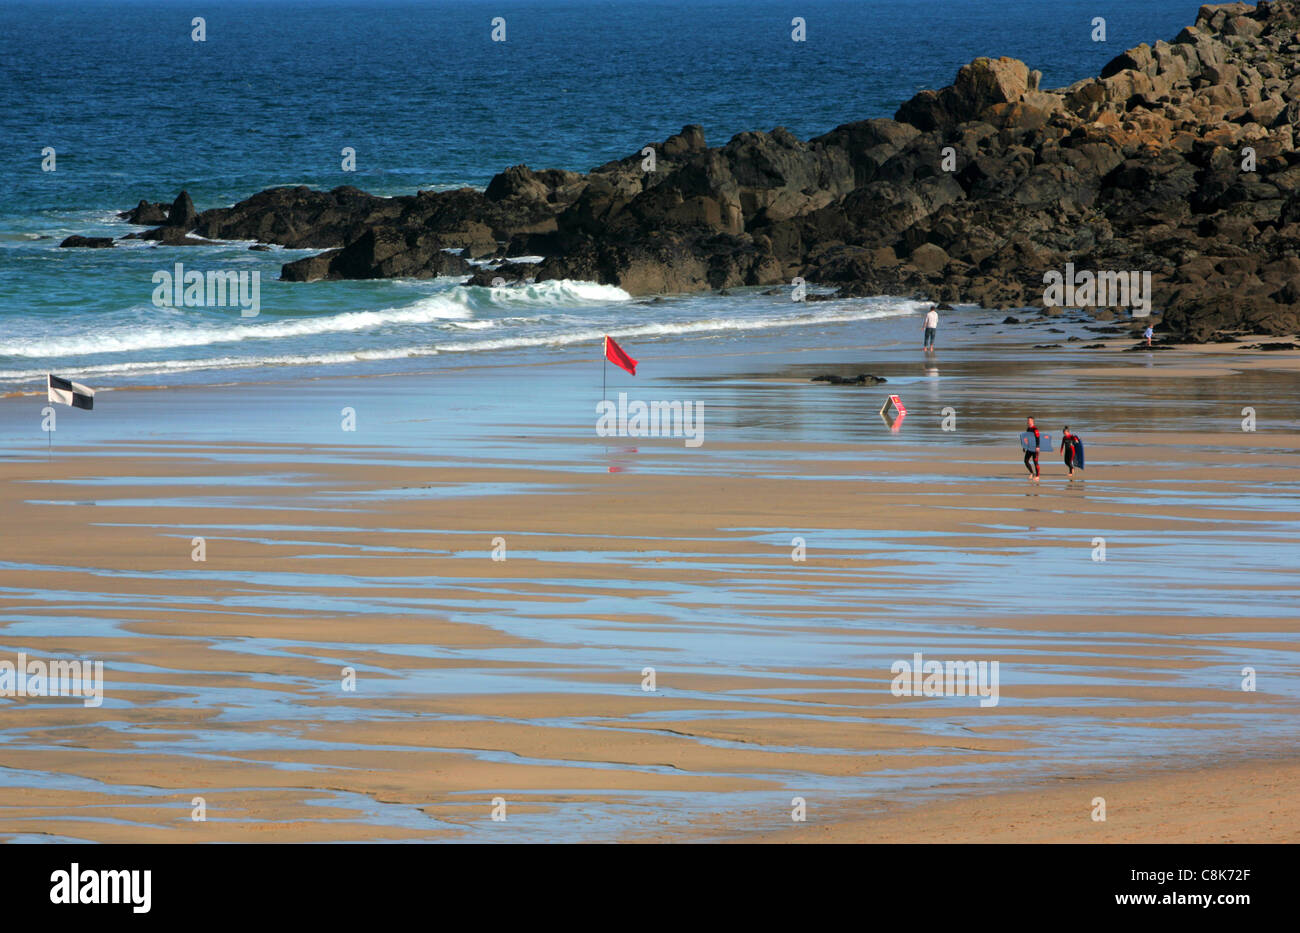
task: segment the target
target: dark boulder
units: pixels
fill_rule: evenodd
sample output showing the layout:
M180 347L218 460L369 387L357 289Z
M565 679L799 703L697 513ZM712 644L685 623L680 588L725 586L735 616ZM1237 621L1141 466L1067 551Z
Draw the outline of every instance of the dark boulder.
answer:
M815 382L821 382L833 385L874 385L886 383L888 379L870 374L859 374L855 376L848 377L832 374L814 376L810 381Z
M284 281L295 282L311 282L340 277L330 275L330 266L332 261L342 250L336 249L290 262L282 266L280 279Z
M895 120L911 124L923 131L952 129L959 124L978 119L990 108L997 104L1019 102L1030 89L1030 70L1024 62L1004 57L999 59L979 58L959 70L953 84L939 91L923 91L901 106L895 116Z
M215 241L188 235L186 227L174 226L164 226L150 230L126 235L123 239L137 239L154 241L163 246L188 246L217 245Z
M66 238L59 244L59 248L111 248L115 241L110 237L87 237L78 235L74 235Z
M197 228L202 235L216 239L254 240L264 244L275 244L294 249L340 247L360 235L370 225L395 221L402 215L403 205L396 199L378 198L347 185L324 193L301 186L268 189L231 207L206 210L198 217Z
M495 267L489 268L482 268L475 272L465 284L470 285L488 287L497 287L503 285L517 286L525 283L535 278L540 265L536 263L523 263L505 262Z
M185 231L192 229L196 226L199 216L187 191L181 191L171 206L167 214L166 225L180 228Z
M447 250L442 241L436 235L391 227L376 227L367 230L345 247L329 254L324 263L321 256L311 257L287 264L282 268L281 278L288 281L311 281L323 279L429 278L446 275L463 275L474 271L470 264Z
M167 223L169 206L159 202L152 203L141 199L135 208L118 214L119 217L132 224L146 226L154 226Z

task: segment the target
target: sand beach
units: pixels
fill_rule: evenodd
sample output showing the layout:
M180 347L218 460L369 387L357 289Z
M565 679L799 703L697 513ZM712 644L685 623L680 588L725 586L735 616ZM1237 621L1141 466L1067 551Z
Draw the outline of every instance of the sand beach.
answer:
M42 396L0 398L0 656L103 661L103 704L72 697L0 697L0 839L111 842L534 841L1001 842L1297 841L1299 658L1296 643L1300 351L1246 354L1225 346L1132 354L1125 339L1096 350L1026 351L1034 337L993 327L993 311L953 316L932 359L903 336L868 347L770 337L737 354L686 341L656 343L637 376L612 379L608 392L703 402L705 439L599 437L593 429L600 389L589 357L520 366L466 365L428 372L100 392L93 413L61 409L53 440L40 431ZM996 703L973 695L895 695L895 665L916 657L997 664ZM1056 454L1044 455L1041 484L1028 483L1015 439L1029 413L1056 437L1067 422L1088 442L1088 468L1071 482ZM831 386L808 381L817 373L884 375L885 386ZM888 392L902 396L909 414L893 431L877 412Z

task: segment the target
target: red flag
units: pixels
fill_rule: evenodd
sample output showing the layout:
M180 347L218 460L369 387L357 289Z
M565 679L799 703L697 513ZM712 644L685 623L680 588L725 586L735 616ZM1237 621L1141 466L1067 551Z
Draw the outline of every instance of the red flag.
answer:
M605 355L607 360L624 369L632 375L636 374L637 361L626 354L623 350L613 339L605 336Z

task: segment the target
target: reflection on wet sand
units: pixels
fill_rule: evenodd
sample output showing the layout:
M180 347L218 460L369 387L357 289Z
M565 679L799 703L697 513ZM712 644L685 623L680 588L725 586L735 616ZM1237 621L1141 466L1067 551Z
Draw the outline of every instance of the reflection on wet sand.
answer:
M1259 434L1242 434L1230 416L1251 400L1264 412L1296 409L1292 374L1252 369L1231 379L1129 378L1130 364L1020 368L962 357L948 350L941 380L889 358L850 364L854 372L884 371L909 410L896 432L876 421L884 388L810 386L802 369L708 380L675 375L662 396L703 398L713 420L703 448L650 439L633 448L604 445L575 405L539 404L527 429L505 401L471 425L439 413L418 441L344 444L323 428L312 444L286 442L230 388L221 442L189 434L180 420L150 439L65 444L51 464L35 444L0 459L0 656L93 657L105 662L106 700L98 710L58 699L0 698L0 835L103 840L578 839L733 837L788 828L792 794L844 827L916 803L915 821L970 794L1101 772L1113 777L1266 756L1293 748L1300 693L1294 607L1300 594L1296 425L1263 419ZM1000 702L990 709L962 696L893 697L890 664L914 655L999 662ZM1075 425L1089 439L1087 481L1044 457L1042 485L1027 488L1016 439L1029 397L1038 416ZM371 387L322 380L309 399L325 412ZM509 801L505 824L488 818L496 796ZM190 820L193 797L206 798L207 823ZM1258 689L1242 690L1245 667L1258 672ZM955 410L957 430L942 430L945 407ZM384 411L394 425L412 412Z

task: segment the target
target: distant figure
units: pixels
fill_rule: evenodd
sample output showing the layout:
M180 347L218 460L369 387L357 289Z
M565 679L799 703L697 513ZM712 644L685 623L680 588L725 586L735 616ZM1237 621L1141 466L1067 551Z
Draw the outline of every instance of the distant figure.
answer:
M1040 477L1039 464L1039 448L1041 439L1039 430L1035 426L1034 417L1027 417L1026 433L1033 434L1034 445L1031 449L1028 445L1024 456L1024 463L1033 482L1039 482Z
M938 323L938 318L937 305L932 305L925 317L924 321L923 350L927 350L933 352L934 348L935 335Z
M1153 326L1148 325L1143 334L1145 338L1147 348L1151 347L1153 335Z
M1082 470L1084 466L1083 447L1080 437L1071 433L1068 425L1063 428L1061 443L1064 463L1069 471L1069 478L1073 478L1076 465Z

